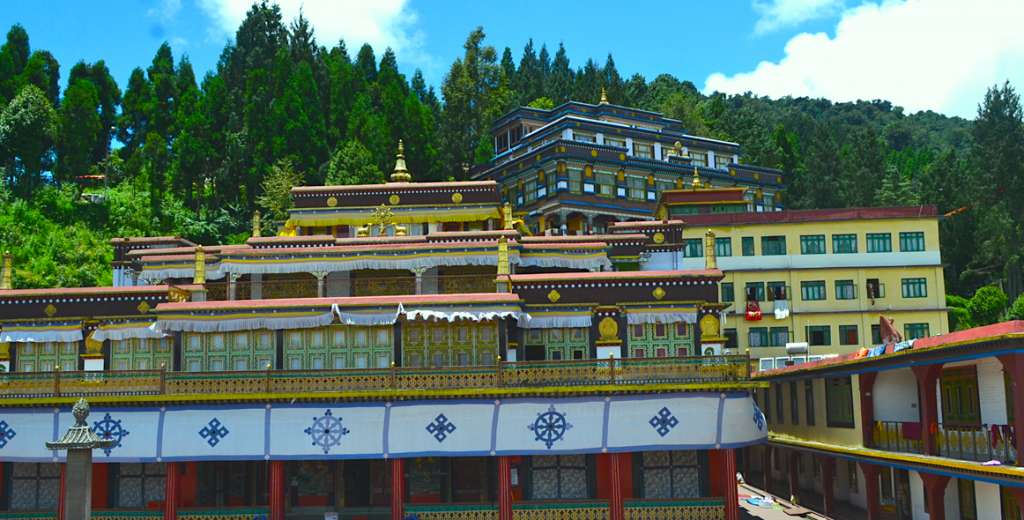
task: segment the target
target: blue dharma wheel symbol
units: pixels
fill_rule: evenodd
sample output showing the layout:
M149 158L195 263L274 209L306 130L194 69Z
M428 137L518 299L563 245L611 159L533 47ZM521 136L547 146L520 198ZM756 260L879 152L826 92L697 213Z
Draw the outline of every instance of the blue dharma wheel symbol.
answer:
M121 447L123 438L131 433L123 427L121 420L113 420L110 413L106 413L102 420L94 422L93 427L94 432L102 439L115 441L113 446L108 448L103 449L104 453L109 456L114 448Z
M340 445L343 436L349 433L349 430L342 425L341 418L335 418L329 408L322 417L314 417L312 425L303 431L311 437L312 444L322 449L325 454L329 453L330 449Z
M573 425L566 420L565 413L558 412L552 404L546 412L539 413L537 419L528 428L535 433L535 441L539 441L544 443L549 450L554 443L563 439L565 434Z

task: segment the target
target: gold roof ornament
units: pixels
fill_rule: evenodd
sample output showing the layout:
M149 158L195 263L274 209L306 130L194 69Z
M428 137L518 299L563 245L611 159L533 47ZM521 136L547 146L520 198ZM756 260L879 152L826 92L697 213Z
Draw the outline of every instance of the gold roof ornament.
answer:
M205 269L205 252L202 246L198 245L195 249L194 266L194 271L193 284L200 285L205 284L206 280Z
M508 238L502 234L498 241L496 284L497 292L510 292L511 288L508 277L511 275L511 266L509 256L509 251Z
M252 220L252 228L251 237L261 237L261 214L259 210L256 210L253 215Z
M695 166L693 170L693 174L691 182L691 188L695 190L702 188L703 186L702 182L699 176L698 168Z
M390 177L390 182L412 182L412 177L406 165L404 151L404 142L399 138L394 170Z
M609 104L609 101L607 95L606 89L602 86L600 100L599 104Z
M0 275L0 290L9 290L13 289L13 261L11 251L5 251L3 255L2 267L0 267L1 272Z
M713 269L717 269L716 242L716 236L709 228L705 234L705 268L710 270Z

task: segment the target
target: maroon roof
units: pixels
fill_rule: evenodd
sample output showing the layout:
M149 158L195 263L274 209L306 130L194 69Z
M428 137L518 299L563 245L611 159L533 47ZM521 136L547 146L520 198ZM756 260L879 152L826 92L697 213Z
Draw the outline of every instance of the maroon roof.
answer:
M931 336L914 340L912 347L909 351L900 352L911 352L920 350L946 347L956 345L997 339L1010 334L1024 334L1024 321L1016 320L958 331L942 335ZM799 371L805 371L823 369L836 365L860 359L867 363L883 359L888 355L893 353L894 344L889 344L882 355L867 358L860 353L852 353L805 363L760 372L759 377L782 375Z
M671 220L659 220L643 221L621 222L616 222L611 225L612 229L627 229L640 228L661 227L682 225L686 224L683 220L673 219Z
M685 215L684 219L687 225L694 226L717 225L748 225L859 220L909 218L937 218L937 208L933 205L923 205L921 206L835 209L793 210L773 212L753 212Z
M93 287L53 288L27 289L0 290L0 298L41 296L67 296L71 297L97 295L123 294L165 293L170 289L170 285L144 285L142 286L115 286ZM176 286L183 288L188 286Z
M727 202L732 203L745 201L744 196L748 188L708 188L706 189L687 189L667 190L662 192L661 197L661 203L670 205L674 204Z
M510 275L511 281L523 283L537 281L572 281L577 280L581 281L635 279L656 278L696 278L700 277L713 278L719 278L723 276L722 271L715 269L710 270L704 269L692 269L690 270L631 271L576 272L560 273L543 273Z

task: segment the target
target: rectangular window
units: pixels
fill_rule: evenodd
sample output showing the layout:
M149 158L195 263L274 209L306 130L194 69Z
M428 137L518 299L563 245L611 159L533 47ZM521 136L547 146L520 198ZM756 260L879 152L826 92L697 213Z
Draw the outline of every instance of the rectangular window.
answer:
M916 252L925 250L925 240L923 232L899 232L899 243L901 252Z
M815 407L813 387L814 379L806 379L804 382L805 410L806 416L806 421L809 426L815 426Z
M854 428L854 417L852 385L850 375L845 377L827 378L825 382L826 386L826 401L827 425L831 427Z
M741 241L742 251L742 256L755 256L754 241L753 237L742 237Z
M859 343L858 325L840 325L839 327L840 345L858 345Z
M799 404L796 381L789 381L789 388L791 408L791 416L792 424L797 425L799 424Z
M721 302L735 302L734 287L733 283L720 283L721 291Z
M765 346L769 346L769 342L768 327L751 327L748 332L748 346L752 348Z
M771 327L769 330L769 345L778 347L783 346L789 341L789 331L788 327Z
M927 296L927 286L926 279L922 277L923 278L904 278L901 280L902 298L922 298Z
M721 238L715 238L715 251L717 257L732 257L732 247L731 238L727 237Z
M786 255L786 243L785 236L764 236L761 240L762 255L771 256Z
M876 324L871 325L871 341L873 345L877 345L881 344L880 325Z
M904 325L904 336L906 340L921 338L929 336L929 323L908 323Z
M574 141L588 143L596 143L596 136L593 134L578 132L573 132L573 137Z
M683 254L684 258L699 258L703 256L702 239L698 238L694 239L685 239L684 242Z
M873 299L884 298L884 285L880 283L879 279L870 278L866 280L866 286L867 294L868 298Z
M814 346L824 346L831 345L831 331L830 326L827 325L823 326L806 326L806 335L809 345Z
M707 166L707 153L703 152L691 150L690 149L689 154L691 160L691 164L695 166L700 166L702 167Z
M846 254L857 253L857 234L834 234L832 238L833 244L833 254Z
M773 282L767 282L767 297L768 301L783 300L788 300L785 282L779 281L775 281Z
M801 296L803 301L818 301L826 299L826 290L824 281L803 281L801 284Z
M835 300L851 300L856 299L856 287L853 280L835 280Z
M726 341L725 348L731 348L733 349L738 348L738 334L736 328L727 328L723 330Z
M732 163L732 156L722 156L716 155L715 160L717 169L727 170L730 163Z
M866 237L867 239L867 253L886 253L892 251L891 237L891 233L868 233Z
M653 145L644 143L640 143L634 142L634 156L644 159L652 159L654 154L653 153Z
M759 370L771 370L775 368L774 358L759 358ZM764 411L767 417L767 407Z
M810 254L826 254L825 235L821 234L819 235L800 235L801 254L807 255Z
M758 302L765 301L765 286L763 282L748 282L745 286L746 301L756 301Z

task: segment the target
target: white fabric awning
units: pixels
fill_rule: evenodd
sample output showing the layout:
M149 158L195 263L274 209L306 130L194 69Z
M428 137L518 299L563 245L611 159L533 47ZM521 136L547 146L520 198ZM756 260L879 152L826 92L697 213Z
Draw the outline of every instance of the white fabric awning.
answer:
M170 315L159 319L155 326L155 330L165 332L169 331L192 332L231 332L244 330L263 329L277 330L320 327L328 325L333 322L335 315L332 311L323 312L309 311L302 312L254 313L249 314L245 313L218 315Z
M523 267L584 269L591 271L612 270L612 264L603 251L599 253L577 254L565 253L557 254L539 253L533 254L525 253L521 255L516 265Z
M137 322L118 324L102 324L92 333L91 338L96 341L112 340L117 341L129 339L161 339L168 335L156 328L155 322Z
M458 320L480 321L507 318L513 318L518 319L521 313L517 306L466 306L455 305L451 306L438 306L407 308L402 308L402 312L408 320L441 320L451 322Z
M589 328L592 324L592 313L588 311L586 312L536 312L524 313L519 322L519 327L529 329L562 328Z
M670 309L662 309L649 309L637 310L627 309L626 313L627 319L627 324L631 325L640 324L653 324L657 323L666 324L670 324L682 322L689 323L696 323L697 315L696 311L678 311Z
M393 325L397 320L402 310L401 304L394 307L363 309L342 309L338 306L334 304L333 309L334 314L337 315L341 323L347 325L361 325L365 326L386 325Z
M83 336L80 322L74 323L48 324L31 324L3 325L3 329L0 333L0 342L7 343L28 342L32 343L41 342L77 342L82 340Z

